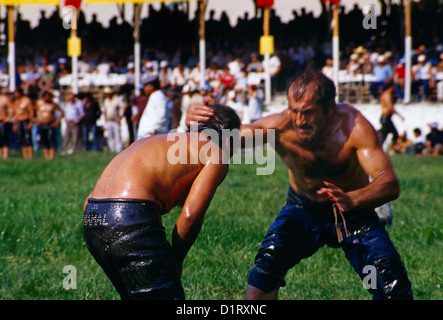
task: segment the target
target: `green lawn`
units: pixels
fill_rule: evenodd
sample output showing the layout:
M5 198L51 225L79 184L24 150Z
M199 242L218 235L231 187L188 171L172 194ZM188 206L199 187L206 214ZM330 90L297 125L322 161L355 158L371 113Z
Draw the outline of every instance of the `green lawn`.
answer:
M85 248L82 233L82 206L85 198L92 189L98 177L113 155L109 153L81 153L64 157L57 155L53 162L45 161L40 153L31 161L22 160L18 152L12 152L10 159L0 162L0 299L32 300L43 299L71 300L96 299L120 299L111 284ZM185 261L182 281L188 299L222 300L229 299L239 300L244 298L248 274L261 241L268 226L284 204L288 186L286 167L277 158L276 169L272 176L256 176L255 165L232 165L226 181L220 186L207 214L201 233ZM442 258L443 204L443 158L396 156L392 159L402 186L402 193L399 199L392 203L395 216L392 227L388 228L389 233L404 261L410 277L416 299L441 300L443 268ZM341 250L323 247L313 256L303 261L287 274L287 286L280 291L280 300L307 299L371 299ZM65 266L74 266L76 271L76 289L64 289L63 282L65 278L74 274L62 272ZM169 234L179 213L179 208L164 217L164 224Z

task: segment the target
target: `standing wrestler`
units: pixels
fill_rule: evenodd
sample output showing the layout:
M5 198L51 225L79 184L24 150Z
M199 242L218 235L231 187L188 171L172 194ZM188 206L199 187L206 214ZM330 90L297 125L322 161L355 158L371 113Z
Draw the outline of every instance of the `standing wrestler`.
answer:
M381 117L380 121L382 126L381 132L380 142L382 146L388 134L392 132L392 142L396 143L399 135L397 129L392 121L392 117L395 113L403 120L404 120L403 116L397 112L394 106L394 98L395 86L392 81L387 84L385 89L380 97L380 102L382 110Z
M56 129L60 122L63 116L63 111L58 104L53 102L53 94L49 91L45 91L43 94L41 99L36 102L36 106L37 118L36 122L40 135L40 142L43 148L44 154L45 159L52 160L54 157L56 141ZM58 110L58 115L56 118L56 113Z
M20 145L22 152L23 158L28 159L32 159L33 155L33 150L32 129L34 118L34 106L32 101L29 97L25 96L22 89L18 88L13 94L14 117L13 132L18 134L19 145Z
M377 285L368 289L375 299L412 299L411 285L402 261L374 209L379 206L398 197L401 189L389 159L382 149L374 129L358 110L349 105L335 103L336 90L333 82L321 73L304 72L292 81L288 90L289 107L279 114L270 115L249 125L241 125L241 136L263 134L265 139L269 129L275 129L275 149L289 169L289 190L286 204L269 228L256 257L255 264L250 273L246 295L246 299L277 299L279 288L285 285L284 278L288 270L304 259L312 255L322 246L341 247L348 260L362 279L365 275L364 266L373 266L377 273ZM204 121L210 118L211 110L203 106L193 106L188 110L187 121Z
M11 101L9 97L5 94L1 93L0 96L0 145L1 151L0 151L2 159L7 159L9 156L9 124L13 116L13 106Z
M180 279L183 261L199 233L205 214L218 186L222 183L228 172L230 152L227 138L223 140L222 129L239 129L240 121L234 110L224 106L214 106L214 119L198 125L198 132L167 134L161 134L138 140L114 158L104 170L86 201L83 223L85 240L89 250L114 285L122 299L185 299ZM162 223L162 216L177 206L182 206L182 210L177 220L172 233L172 246L168 243ZM177 152L181 160L177 161Z

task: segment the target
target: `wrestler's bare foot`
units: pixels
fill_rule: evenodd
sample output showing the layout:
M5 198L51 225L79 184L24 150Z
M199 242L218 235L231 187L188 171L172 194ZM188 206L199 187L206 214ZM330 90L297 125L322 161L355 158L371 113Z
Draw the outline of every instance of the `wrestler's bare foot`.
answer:
M248 285L246 293L246 300L276 300L278 296L278 289L276 289L270 292L266 292L262 291L262 290L250 285Z

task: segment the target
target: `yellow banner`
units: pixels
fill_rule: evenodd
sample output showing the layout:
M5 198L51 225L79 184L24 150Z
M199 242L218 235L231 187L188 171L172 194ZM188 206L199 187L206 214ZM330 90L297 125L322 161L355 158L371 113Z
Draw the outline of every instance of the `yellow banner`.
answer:
M260 55L269 54L273 54L274 52L274 37L272 36L261 36L260 39Z
M80 56L81 54L81 39L76 37L76 38L71 37L68 39L67 46L68 56L71 57L76 56Z
M11 6L18 5L54 5L58 6L59 4L59 0L0 0L0 5L13 5Z

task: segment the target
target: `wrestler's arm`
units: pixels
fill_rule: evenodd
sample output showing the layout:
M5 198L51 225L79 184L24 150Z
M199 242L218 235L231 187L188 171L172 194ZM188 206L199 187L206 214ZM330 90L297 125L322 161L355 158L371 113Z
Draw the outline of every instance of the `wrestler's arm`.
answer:
M390 201L394 200L399 196L400 190L399 183L392 166L391 162L379 143L375 130L365 118L359 114L357 118L357 124L350 136L351 142L354 145L359 163L362 169L374 180L366 186L349 192L345 192L329 182L324 182L325 188L320 189L317 193L328 195L330 199L336 203L341 211L347 211L360 208L374 208Z
M228 171L228 164L216 164L209 160L204 166L192 184L192 185L180 215L176 222L172 236L172 245L177 261L177 265L181 273L182 264L188 252L198 235L200 231L206 211L209 206L217 188L222 182L226 176Z
M28 110L29 114L29 117L28 130L32 130L32 127L34 122L34 118L36 114L36 112L35 108L36 108L31 100L29 98L29 101L27 105Z
M284 112L269 115L250 124L245 124L240 126L240 132L241 144L242 148L247 145L246 141L251 138L261 138L257 140L264 143L265 145L268 141L268 137L275 137L275 135L271 136L270 135L271 130L282 131L290 118L287 114L288 109L282 111ZM253 140L253 145L255 146L259 145L254 142Z
M288 109L276 114L272 114L254 122L251 124L241 124L240 129L241 146L244 147L245 146L245 142L248 138L261 137L264 144L267 143L267 139L269 130L272 129L278 130L283 128L286 124L289 118L287 115ZM200 104L194 104L189 107L187 112L186 119L186 124L189 128L191 122L208 121L212 115L213 117L213 112L211 108L207 106ZM255 143L252 145L256 145Z
M63 118L64 114L64 112L62 108L57 104L53 104L55 105L55 109L59 111L59 113L58 117L52 124L53 127L57 127L60 123L62 118Z
M13 119L14 115L14 106L11 100L8 98L6 103L7 111L7 118L6 116L4 123L9 122Z

